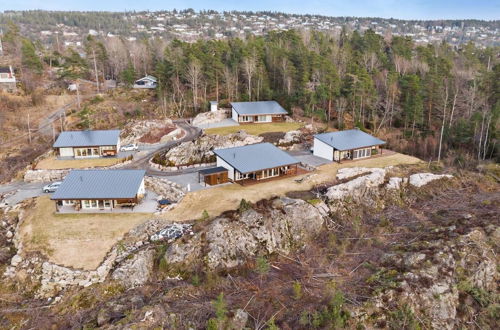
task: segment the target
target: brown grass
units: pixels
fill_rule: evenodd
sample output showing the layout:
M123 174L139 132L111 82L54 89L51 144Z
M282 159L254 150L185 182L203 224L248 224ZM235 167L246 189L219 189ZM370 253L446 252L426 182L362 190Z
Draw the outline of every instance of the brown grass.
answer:
M139 213L129 214L55 214L55 204L46 196L35 198L33 207L28 207L19 230L24 252L40 252L47 256L50 261L60 265L89 270L97 268L113 245L121 239L126 233L139 224L147 220L152 215Z
M225 127L211 128L204 130L208 134L228 135L235 133L241 130L243 130L252 135L259 135L264 133L275 132L286 132L299 129L304 124L294 122L290 123L286 122L278 122L274 123L247 124L242 125Z
M122 158L101 158L83 159L79 159L59 160L55 157L51 157L42 160L36 164L36 169L56 170L54 169L75 169L86 168L101 167L105 167L117 164L122 162L125 160Z
M319 167L317 171L294 177L285 178L243 187L238 184L234 184L217 187L189 193L184 198L175 208L163 215L168 219L177 221L199 219L203 211L206 210L210 216L216 216L227 210L236 209L242 199L252 202L277 196L284 196L287 192L295 191L308 190L319 184L334 181L338 169L346 167L384 167L392 165L416 164L422 161L414 157L396 153L388 156L368 159L342 164L333 163L325 165ZM310 176L300 183L294 181L306 176Z

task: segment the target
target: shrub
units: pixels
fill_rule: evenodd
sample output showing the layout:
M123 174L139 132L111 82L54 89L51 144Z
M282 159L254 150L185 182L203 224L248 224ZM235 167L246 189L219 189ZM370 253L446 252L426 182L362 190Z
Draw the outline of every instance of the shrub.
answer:
M239 212L242 213L252 208L252 206L249 202L244 199L241 199L238 209Z
M261 256L258 256L256 260L256 268L257 272L261 275L267 274L269 270L270 266L269 263L265 257Z
M200 220L201 221L205 221L209 219L210 217L207 211L208 210L203 210Z
M293 297L295 300L299 300L302 296L302 286L300 282L299 281L295 281L293 284L292 288L293 290Z

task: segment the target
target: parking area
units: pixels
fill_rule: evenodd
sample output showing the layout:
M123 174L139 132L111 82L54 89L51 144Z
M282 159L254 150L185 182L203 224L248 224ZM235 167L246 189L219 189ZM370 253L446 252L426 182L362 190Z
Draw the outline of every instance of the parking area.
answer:
M302 150L298 151L289 151L288 153L303 163L311 166L316 167L323 165L332 163L332 161L319 157L315 156L308 150Z
M176 183L179 184L184 187L190 191L196 191L201 190L206 188L198 182L198 172L196 171L197 172L181 174L167 177L168 180Z

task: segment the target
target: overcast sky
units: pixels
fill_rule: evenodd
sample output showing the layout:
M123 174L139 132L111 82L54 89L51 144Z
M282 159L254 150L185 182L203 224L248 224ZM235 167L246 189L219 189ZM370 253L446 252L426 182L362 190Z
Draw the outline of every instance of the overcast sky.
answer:
M150 10L164 10L194 8L195 10L210 9L221 11L239 10L260 11L265 10L304 14L319 14L331 16L348 16L397 18L402 19L465 19L470 18L490 20L500 19L500 0L249 0L245 1L225 0L84 0L0 0L0 11L11 10L43 9L50 10L101 11Z

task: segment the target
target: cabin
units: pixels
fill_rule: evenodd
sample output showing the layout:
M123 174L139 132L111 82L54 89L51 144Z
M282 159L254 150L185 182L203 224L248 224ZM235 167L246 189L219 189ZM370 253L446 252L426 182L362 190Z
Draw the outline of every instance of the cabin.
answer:
M344 160L354 160L363 158L367 158L382 152L381 145L385 144L385 142L373 136L358 129L351 129L342 131L319 134L314 136L313 155L333 161L340 162Z
M14 92L17 90L15 72L14 74L14 70L11 66L5 67L1 67L0 65L0 90L2 90L6 92Z
M111 211L129 210L139 204L145 194L144 170L71 170L62 183L50 199L55 201L56 207L56 212L72 212L77 211L88 212Z
M254 102L231 102L232 112L232 119L240 124L251 123L262 123L281 122L285 120L285 117L288 113L280 104L275 101L258 101Z
M83 131L65 131L60 134L53 145L59 157L86 158L93 158L115 156L117 155L120 147L120 130L85 130Z
M157 81L156 77L149 75L135 81L133 87L133 88L144 89L155 89L157 86Z
M227 172L227 181L256 181L283 176L297 174L299 161L284 151L269 143L259 143L257 144L247 145L238 147L219 149L213 151L216 156L217 167L222 172L224 168ZM220 171L214 174L220 175Z

